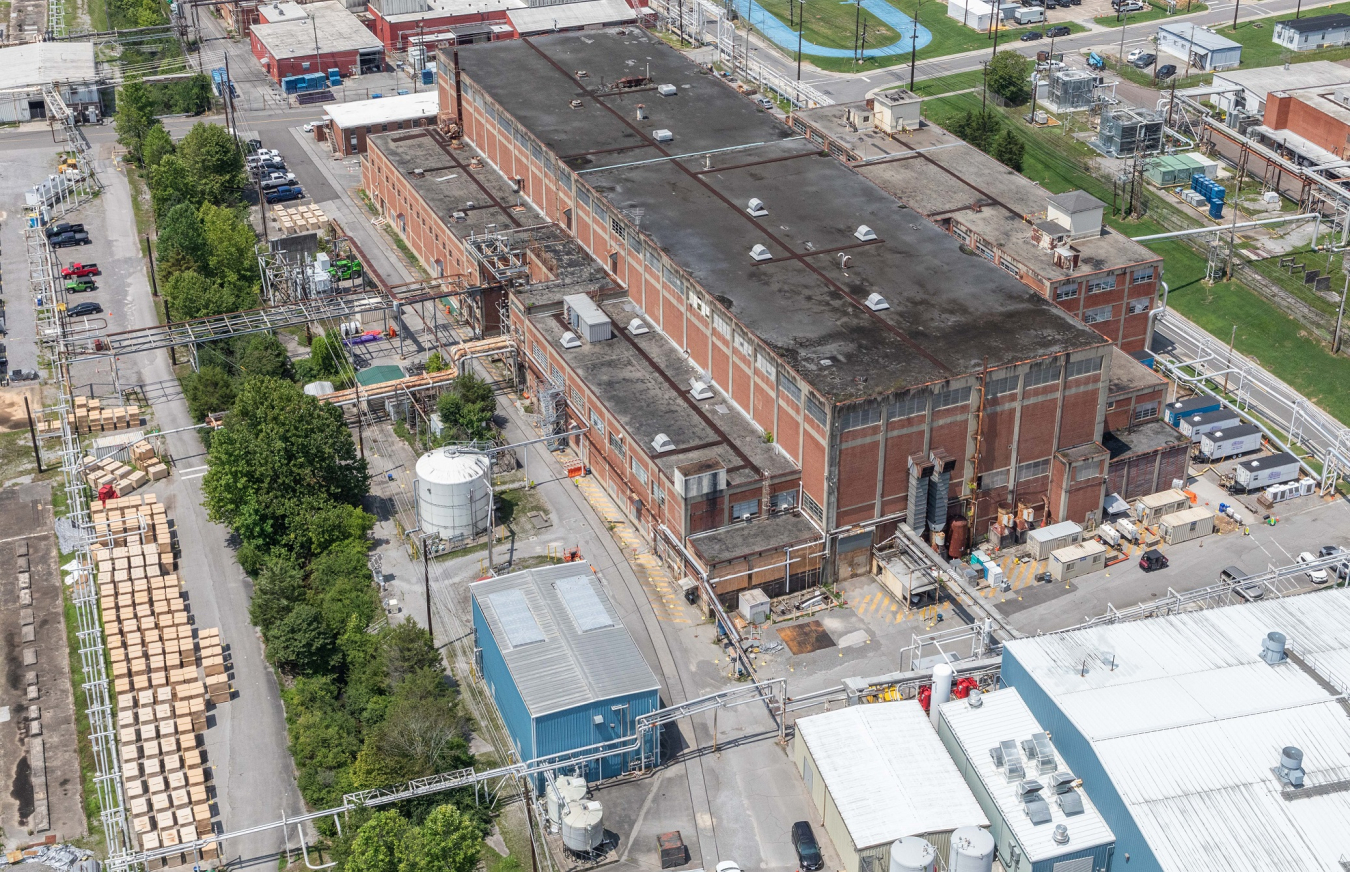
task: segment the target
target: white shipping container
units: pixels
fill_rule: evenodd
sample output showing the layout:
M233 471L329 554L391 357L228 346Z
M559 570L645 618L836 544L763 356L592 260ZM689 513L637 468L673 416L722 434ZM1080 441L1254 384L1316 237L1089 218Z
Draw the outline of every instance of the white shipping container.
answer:
M1203 434L1239 425L1241 421L1240 416L1234 411L1226 409L1188 415L1178 420L1178 427L1183 435L1190 437L1192 442L1199 442Z
M1248 453L1260 449L1263 435L1256 425L1237 425L1206 433L1201 436L1199 453L1203 459L1212 462Z

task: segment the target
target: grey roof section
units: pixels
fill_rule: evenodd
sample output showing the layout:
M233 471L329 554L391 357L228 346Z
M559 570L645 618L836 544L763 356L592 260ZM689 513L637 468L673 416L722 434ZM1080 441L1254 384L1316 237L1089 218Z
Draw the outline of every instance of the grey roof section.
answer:
M1110 453L1110 461L1114 463L1125 457L1145 454L1161 449L1181 445L1190 446L1191 440L1183 435L1175 428L1160 419L1156 419L1116 432L1108 431L1103 434L1102 444Z
M337 0L306 4L307 19L303 20L253 25L252 32L275 58L284 59L316 54L316 41L324 54L365 49L384 49L380 40Z
M786 548L823 540L821 532L802 514L787 511L748 524L737 523L708 532L691 536L688 541L691 549L710 564L714 565L769 551L781 551Z
M93 42L66 42L48 41L0 47L0 89L6 90L23 88L58 82L91 82L99 78Z
M1241 44L1192 23L1164 24L1159 26L1159 31L1165 31L1175 36L1188 41L1193 45L1211 51L1233 48L1240 48Z
M1307 33L1328 30L1350 29L1350 14L1342 13L1329 14L1297 19L1288 19L1277 22L1277 26L1285 27L1300 33Z
M526 570L472 584L469 592L478 604L528 710L534 717L608 699L650 691L659 693L659 682L622 622L599 577L579 564L563 564ZM514 646L503 627L503 617L495 607L504 592L509 598L518 593L544 637L542 641ZM589 587L594 597L584 608L600 608L612 625L586 631L579 626L563 598L570 587L575 597L582 584Z
M610 212L641 213L641 233L824 396L840 399L873 396L968 376L987 364L999 367L1106 344L1102 338L982 259L963 255L955 240L834 159L665 44L637 30L555 35L458 49L464 78L482 89L610 203ZM678 96L661 98L648 91L600 92L601 85L649 68L653 81L676 84ZM887 299L891 309L873 313L862 302L874 291ZM770 215L753 219L744 208L751 197L764 201ZM660 146L649 135L658 128L673 131L674 141ZM862 242L853 234L864 223L876 231L876 242ZM756 244L767 247L773 259L756 263L749 254ZM838 263L841 248L853 259L846 271ZM648 119L635 121L637 104L645 103ZM582 110L568 108L571 100L581 98ZM586 79L573 78L574 70L587 70Z
M1075 213L1098 208L1105 208L1105 203L1094 196L1080 190L1076 190L1058 194L1052 195L1047 198L1049 202L1070 213Z

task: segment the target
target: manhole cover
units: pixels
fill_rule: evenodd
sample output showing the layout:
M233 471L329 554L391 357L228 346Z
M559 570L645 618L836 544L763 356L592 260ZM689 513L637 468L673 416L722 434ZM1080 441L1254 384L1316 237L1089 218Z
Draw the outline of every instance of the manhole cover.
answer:
M794 656L812 652L835 646L835 642L817 619L803 623L777 629L777 632Z

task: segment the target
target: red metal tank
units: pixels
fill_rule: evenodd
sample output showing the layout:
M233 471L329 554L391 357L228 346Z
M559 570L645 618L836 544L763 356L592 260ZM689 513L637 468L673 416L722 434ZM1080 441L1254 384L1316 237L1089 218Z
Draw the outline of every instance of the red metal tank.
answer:
M969 521L963 517L957 517L952 520L949 527L947 553L950 558L957 559L964 554L969 536Z

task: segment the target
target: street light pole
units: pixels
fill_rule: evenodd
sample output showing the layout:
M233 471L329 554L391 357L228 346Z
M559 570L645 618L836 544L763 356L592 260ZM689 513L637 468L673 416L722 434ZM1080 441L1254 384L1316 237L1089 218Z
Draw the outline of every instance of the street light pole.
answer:
M800 6L797 19L798 29L797 64L797 71L796 80L800 83L801 76L804 12L804 8L805 0L799 0ZM800 91L798 96L800 99Z

